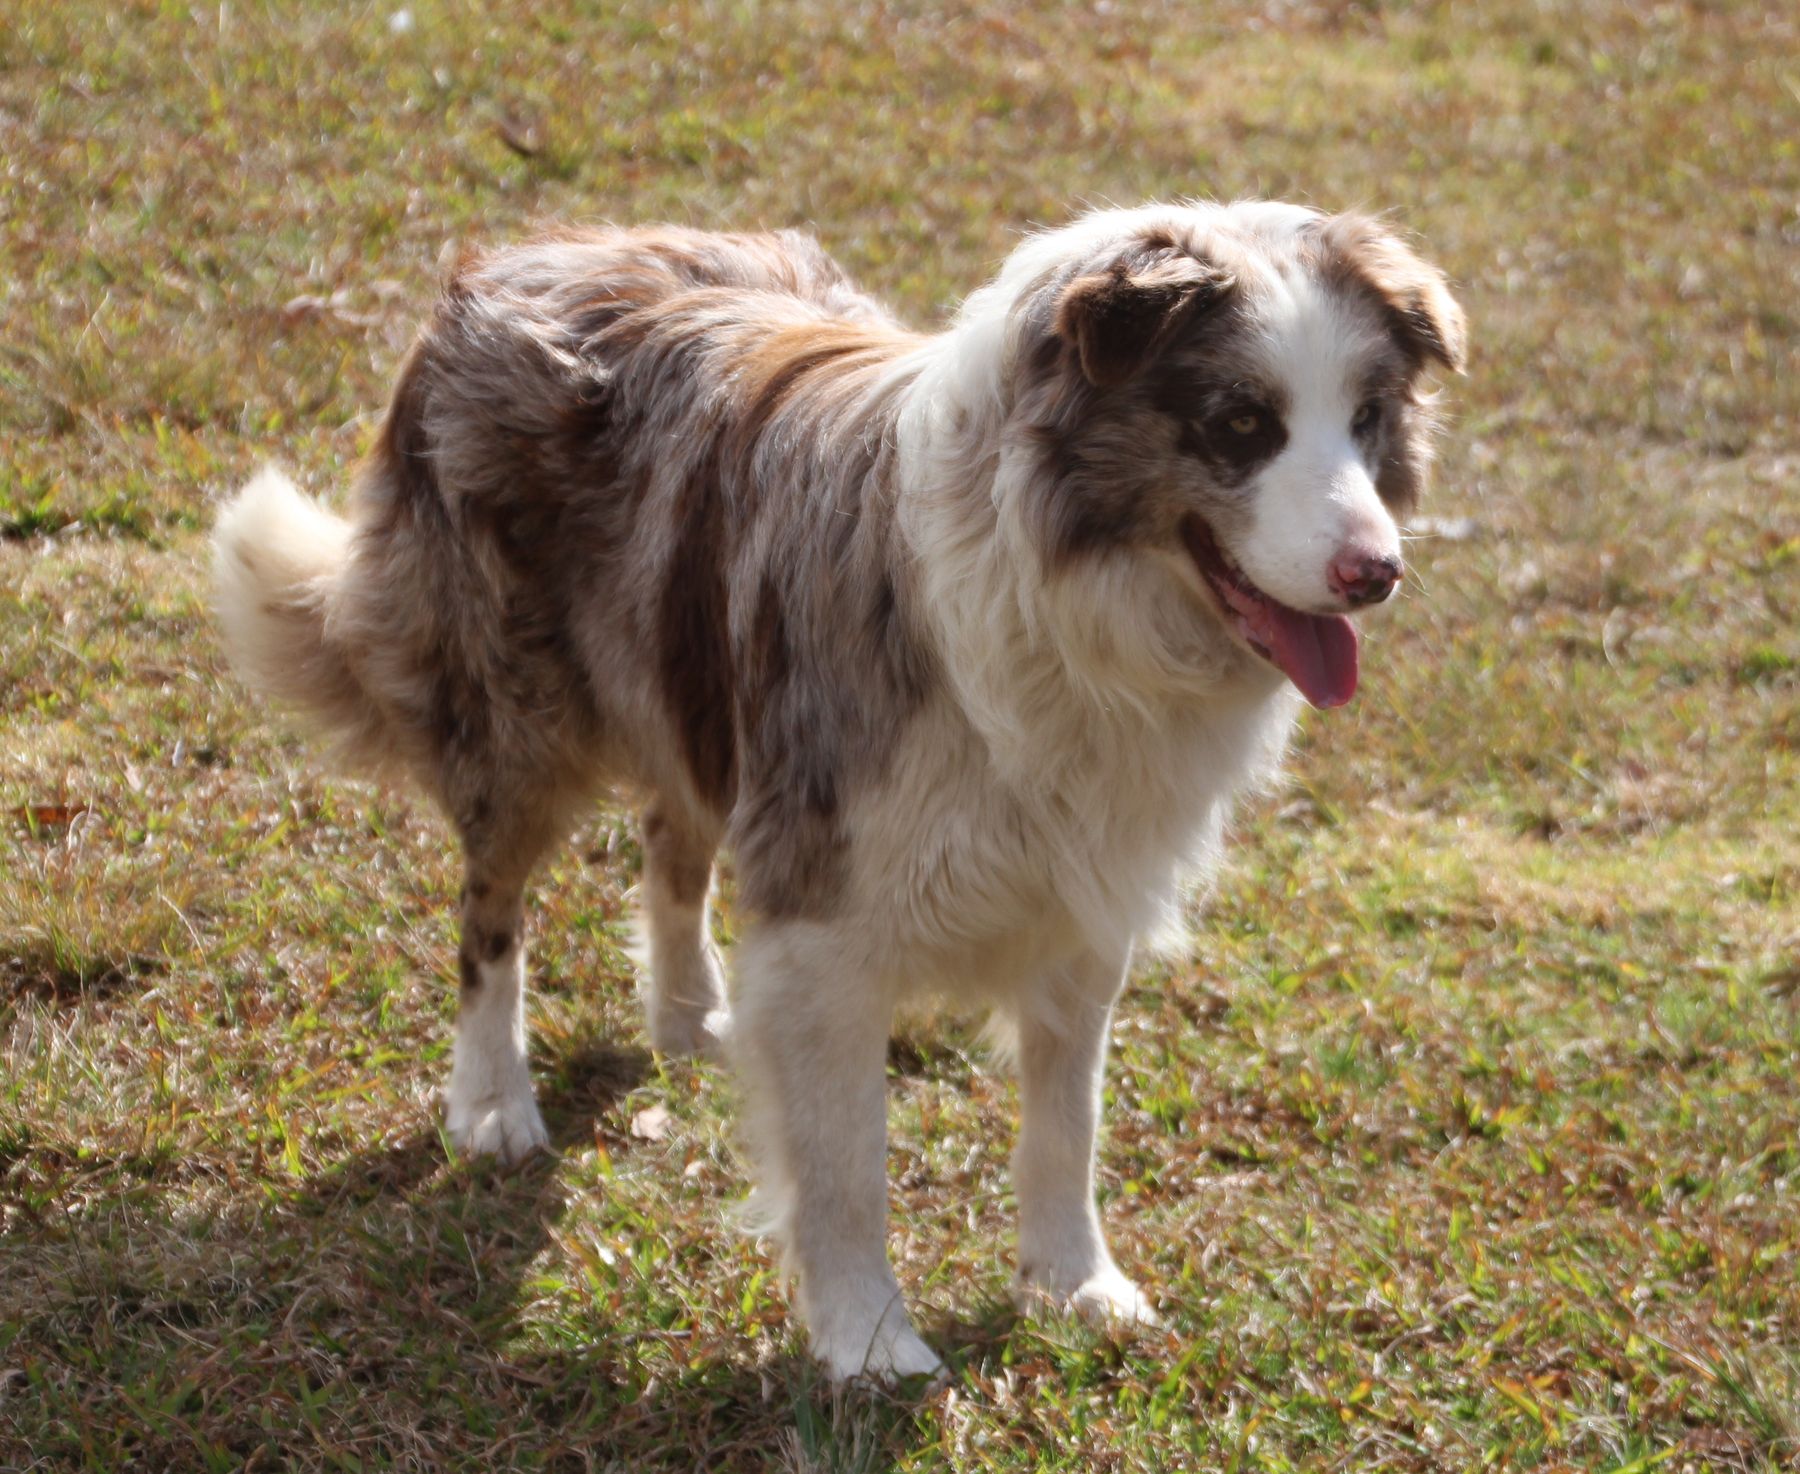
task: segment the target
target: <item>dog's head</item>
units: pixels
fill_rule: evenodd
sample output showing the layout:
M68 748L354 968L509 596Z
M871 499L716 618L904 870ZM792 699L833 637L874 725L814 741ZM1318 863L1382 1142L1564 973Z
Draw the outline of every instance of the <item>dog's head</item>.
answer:
M1430 457L1431 410L1420 386L1432 368L1461 370L1465 323L1440 274L1377 221L1266 203L1103 212L1026 244L1010 264L1010 455L1029 459L1017 509L1050 583L1100 563L1164 583L1157 603L1180 602L1184 613L1285 674L1315 706L1342 705L1357 686L1357 638L1347 615L1387 599L1404 577L1398 521L1419 497Z

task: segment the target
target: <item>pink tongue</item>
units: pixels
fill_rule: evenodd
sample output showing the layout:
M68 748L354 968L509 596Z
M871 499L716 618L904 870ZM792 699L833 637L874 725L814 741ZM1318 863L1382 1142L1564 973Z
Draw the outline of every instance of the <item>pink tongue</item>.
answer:
M1267 647L1272 658L1311 704L1319 709L1345 705L1354 695L1358 680L1358 636L1350 620L1342 616L1312 616L1267 600L1255 623L1254 634Z

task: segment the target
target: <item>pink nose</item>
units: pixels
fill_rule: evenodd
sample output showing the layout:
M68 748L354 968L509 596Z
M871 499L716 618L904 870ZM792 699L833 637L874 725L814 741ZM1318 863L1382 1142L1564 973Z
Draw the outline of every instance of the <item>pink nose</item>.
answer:
M1328 571L1329 582L1334 592L1355 608L1382 602L1390 596L1403 575L1400 557L1390 554L1373 554L1361 551L1348 551L1335 558Z

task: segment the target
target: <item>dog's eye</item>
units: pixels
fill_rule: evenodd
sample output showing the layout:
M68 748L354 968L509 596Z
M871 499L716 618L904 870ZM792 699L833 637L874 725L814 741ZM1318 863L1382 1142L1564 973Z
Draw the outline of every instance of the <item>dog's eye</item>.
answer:
M1198 426L1200 452L1230 465L1247 468L1270 459L1282 449L1286 439L1280 414L1266 403L1239 401L1222 406Z
M1372 400L1361 405L1352 416L1350 427L1354 434L1365 434L1371 432L1380 421L1382 409L1379 402Z

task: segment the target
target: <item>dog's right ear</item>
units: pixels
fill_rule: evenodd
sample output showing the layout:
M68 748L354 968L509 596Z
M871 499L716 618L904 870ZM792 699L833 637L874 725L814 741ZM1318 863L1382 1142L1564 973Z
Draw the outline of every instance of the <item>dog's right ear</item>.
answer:
M1098 271L1078 276L1062 290L1053 327L1057 336L1073 349L1084 376L1096 387L1109 388L1126 382L1149 363L1193 314L1221 300L1235 285L1230 273L1169 245L1130 253Z

